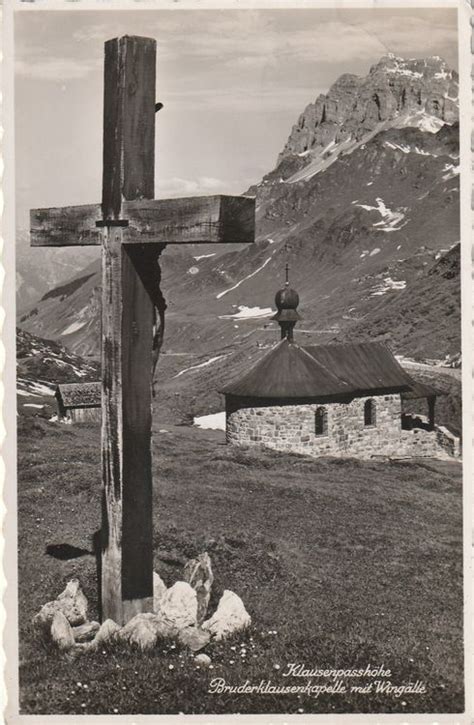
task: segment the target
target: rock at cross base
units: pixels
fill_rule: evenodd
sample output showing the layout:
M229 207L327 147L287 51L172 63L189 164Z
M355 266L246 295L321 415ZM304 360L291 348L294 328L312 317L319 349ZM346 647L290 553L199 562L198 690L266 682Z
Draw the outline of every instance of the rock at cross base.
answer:
M251 619L242 601L238 595L229 590L224 590L216 611L213 616L202 624L202 628L208 631L214 636L217 641L235 632L243 629L250 625Z
M209 643L211 635L208 631L205 631L197 627L191 626L193 627L187 627L179 632L178 639L180 643L187 647L193 652L199 651Z
M209 602L211 589L214 577L211 566L211 561L207 552L205 552L194 559L189 560L184 567L184 580L190 584L196 591L198 604L197 617L198 624L202 623L205 618Z
M177 634L178 628L169 620L165 618L161 612L157 613L140 613L136 615L119 630L116 634L117 638L136 644L142 649L148 649L155 645L158 637L172 637Z
M61 611L56 611L53 616L51 627L51 638L60 650L70 650L74 643L74 635L71 626L66 617Z
M95 652L99 646L116 639L121 628L117 623L110 619L106 619L100 626L95 636L91 641L83 642L76 642L69 652L70 657L74 659L78 656L91 652Z
M59 611L63 613L72 626L76 626L84 624L87 620L87 612L88 604L87 599L81 589L77 579L72 579L68 583L65 589L56 599L45 604L38 613L32 620L34 625L39 626L48 627L52 622L55 613Z
M87 612L87 607L88 603L87 599L80 586L78 579L74 578L67 583L66 587L62 593L58 595L57 600L59 601L71 599L75 602L77 606Z
M100 628L100 624L95 621L91 621L73 628L73 633L75 642L80 643L89 641L93 640Z
M189 626L196 625L197 621L197 611L198 607L196 591L186 582L178 581L172 587L168 589L160 604L160 608L157 614L169 625L179 631Z
M201 666L208 667L211 663L211 658L207 655L203 653L201 653L194 658L194 660L197 664Z
M154 612L157 613L160 608L160 604L167 592L167 588L160 576L155 572L153 572L153 604Z
M139 613L123 626L117 636L121 639L126 641L130 644L135 644L143 651L151 649L156 645L158 634L158 620L157 615L150 613Z
M117 635L121 628L116 622L111 619L106 619L100 626L99 630L95 636L93 641L98 644L102 644L114 639Z

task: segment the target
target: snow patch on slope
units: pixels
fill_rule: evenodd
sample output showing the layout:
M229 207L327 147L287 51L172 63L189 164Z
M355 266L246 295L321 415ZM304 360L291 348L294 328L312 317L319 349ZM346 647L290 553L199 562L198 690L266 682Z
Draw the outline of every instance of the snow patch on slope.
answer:
M193 421L194 425L203 429L207 429L220 430L225 431L226 427L226 416L225 412L221 412L203 416L195 417Z
M197 255L193 257L196 261L199 261L201 259L207 258L215 256L216 253L215 252L213 253L204 254L200 255Z
M460 174L460 165L446 164L443 170L445 172L442 178L446 181L453 178L458 175Z
M399 150L406 154L413 153L426 156L436 156L436 154L431 154L428 152L421 149L417 146L412 147L405 144L399 144L389 141L385 141L384 145L395 150Z
M39 382L37 382L24 378L17 378L17 394L27 396L27 395L36 396L53 396L55 391L55 387L50 385Z
M379 296L383 296L388 292L394 290L401 290L405 289L407 284L405 280L394 280L390 277L387 277L379 284L375 287L371 293L370 297Z
M403 227L408 222L401 223L405 218L405 213L407 209L404 207L394 211L389 208L381 198L376 198L377 206L373 206L364 204L357 204L355 205L367 211L378 211L382 217L382 220L373 224L373 227L378 229L380 231L388 232L397 231Z
M272 313L272 308L266 307L268 308L253 307L249 307L242 305L238 305L239 312L233 314L227 315L223 315L219 316L219 319L242 319L259 318L266 317Z
M185 369L177 373L174 377L175 378L179 377L184 374L198 369L206 367L212 364L218 360L227 357L230 353L219 355L212 358L199 364Z
M256 275L259 272L269 263L272 257L270 255L264 262L261 266L245 277L230 288L216 295L216 299L219 299L230 292L238 288L242 283Z
M410 147L404 144L397 144L390 141L387 141L383 143L385 146L395 150L400 150L404 153L406 154L410 153Z
M86 325L86 321L77 321L72 323L60 334L63 335L68 335L73 333L77 331Z
M397 64L394 68L387 68L386 71L387 73L405 76L412 78L419 78L424 77L422 73L418 71L414 71Z
M416 127L425 132L432 133L432 134L436 133L445 125L443 120L424 111L421 111L406 117L404 125L407 126Z

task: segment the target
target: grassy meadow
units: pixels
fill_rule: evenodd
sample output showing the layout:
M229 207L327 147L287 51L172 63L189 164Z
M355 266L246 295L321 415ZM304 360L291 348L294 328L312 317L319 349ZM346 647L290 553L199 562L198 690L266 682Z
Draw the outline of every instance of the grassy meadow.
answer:
M37 417L33 411L19 417L19 513L20 703L22 713L271 713L458 712L463 710L462 624L462 525L461 464L429 460L391 462L309 458L266 451L247 452L225 446L224 434L158 420L154 421L154 536L155 568L169 586L179 579L184 560L206 549L211 556L215 579L210 607L212 611L224 589L231 589L241 596L252 618L251 628L231 640L206 646L213 668L199 669L190 654L175 643L166 642L144 655L116 644L72 661L38 638L30 622L43 603L59 594L70 577L78 577L90 602L90 619L97 618L95 566L91 540L100 523L100 431L98 425L66 426ZM211 694L211 680L222 677L230 686L270 680L275 685L304 685L308 678L282 676L290 662L312 668L365 668L368 664L392 670L389 679L395 686L422 681L425 694L363 693L350 690L362 681L343 677L348 692L341 694ZM61 561L46 554L46 546L64 543L90 551L79 558ZM313 678L313 684L329 684L326 678Z

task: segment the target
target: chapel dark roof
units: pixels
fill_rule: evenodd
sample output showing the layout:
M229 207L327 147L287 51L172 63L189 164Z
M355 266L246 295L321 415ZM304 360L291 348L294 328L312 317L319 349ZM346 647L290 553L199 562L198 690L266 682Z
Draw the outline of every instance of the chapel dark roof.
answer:
M85 383L59 384L56 389L56 397L60 398L62 403L65 408L85 407L99 407L101 404L101 382L89 382Z
M349 393L349 388L347 383L336 376L300 346L283 339L267 354L254 365L249 372L240 379L227 386L221 392L238 396L270 398L288 398L311 397L318 395L331 395ZM317 382L317 391L314 389Z
M415 399L432 397L440 395L445 395L445 392L432 386L428 384L417 381L411 379L411 386L410 390L404 392L400 395L404 399Z
M333 344L303 347L284 339L272 348L270 352L257 362L248 373L238 380L232 382L221 391L226 394L244 397L269 398L281 399L288 398L315 398L389 391L394 392L412 391L416 384L398 363L388 348L382 343Z
M363 342L359 343L344 343L310 346L304 348L318 361L326 366L334 373L348 382L353 390L358 392L382 389L398 389L411 388L413 382L411 378L403 369L385 344L377 342Z

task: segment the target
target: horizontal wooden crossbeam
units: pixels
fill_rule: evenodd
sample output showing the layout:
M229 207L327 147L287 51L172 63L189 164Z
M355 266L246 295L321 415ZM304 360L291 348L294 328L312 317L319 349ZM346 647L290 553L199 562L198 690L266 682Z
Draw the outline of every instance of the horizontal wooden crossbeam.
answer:
M255 200L249 197L216 195L207 197L194 197L159 200L122 201L121 222L129 222L121 230L123 244L160 243L174 244L193 243L246 243L255 241ZM31 246L65 246L98 245L102 244L102 232L100 227L104 225L100 204L36 209L30 211L30 236Z

